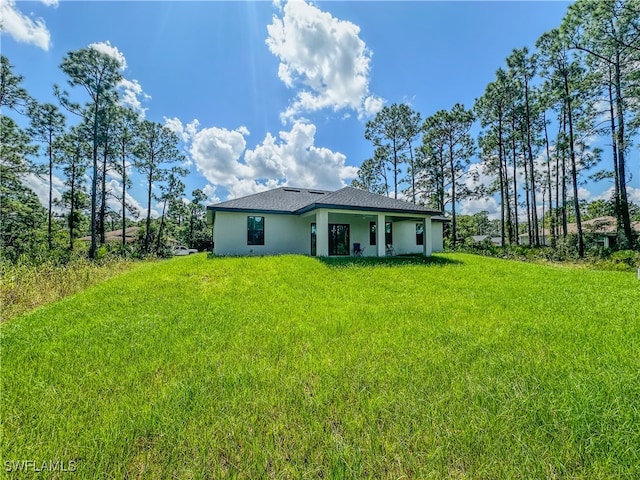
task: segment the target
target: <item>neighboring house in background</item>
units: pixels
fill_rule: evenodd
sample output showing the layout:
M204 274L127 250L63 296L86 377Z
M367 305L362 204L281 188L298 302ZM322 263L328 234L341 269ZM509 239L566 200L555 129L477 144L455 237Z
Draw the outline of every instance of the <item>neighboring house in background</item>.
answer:
M141 227L133 226L125 229L125 243L133 243L137 241L140 228ZM105 233L105 242L122 242L122 229L106 232ZM91 236L80 237L80 240L87 241L91 241Z
M125 243L130 244L134 243L139 240L140 228L141 227L135 226L125 228ZM105 243L114 242L122 242L122 229L105 232ZM164 242L168 246L172 247L179 244L178 240L171 237L167 237ZM80 240L87 241L91 241L91 236L80 237Z
M442 212L407 202L386 197L350 187L345 187L337 191L283 187L220 203L207 207L207 218L209 226L213 228L214 253L222 255L275 254L288 253L323 256L346 256L351 255L378 256L422 253L425 257L443 249L443 223L446 219L439 217Z
M476 235L469 237L473 243L482 243L488 240L489 241L493 244L498 246L502 245L502 241L501 237L491 237L487 235Z
M617 240L617 230L616 232L617 221L615 217L609 216L605 216L587 220L582 222L582 226L583 234L593 235L596 243L600 246L606 248L611 248L615 247ZM544 235L540 234L540 244L550 246L551 244L551 235L547 233ZM577 235L578 232L576 223L567 223L567 233L571 235ZM632 229L636 239L640 234L640 222L632 222ZM529 245L530 243L528 234L522 234L519 236L521 245Z

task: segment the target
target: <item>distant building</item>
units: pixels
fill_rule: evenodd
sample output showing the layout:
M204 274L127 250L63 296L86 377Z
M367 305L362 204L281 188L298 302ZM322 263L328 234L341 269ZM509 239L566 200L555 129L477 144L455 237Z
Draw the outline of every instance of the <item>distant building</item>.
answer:
M609 216L605 216L587 220L582 222L582 226L583 234L590 234L594 235L596 244L605 248L611 248L615 247L617 240L617 221L615 217ZM551 237L549 233L545 233L544 235L540 234L540 244L548 246L551 245ZM577 223L567 223L567 230L568 234L577 235L578 231L577 227ZM640 222L632 222L632 229L636 238L640 235ZM521 245L527 245L531 244L528 234L521 234L519 237Z

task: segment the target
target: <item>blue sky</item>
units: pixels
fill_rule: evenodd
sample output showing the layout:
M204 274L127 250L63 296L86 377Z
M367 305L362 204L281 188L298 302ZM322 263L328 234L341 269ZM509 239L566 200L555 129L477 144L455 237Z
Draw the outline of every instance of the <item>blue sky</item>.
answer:
M222 2L210 1L188 2L101 2L45 0L38 2L0 0L5 27L1 37L1 49L25 80L24 86L36 100L53 102L52 84L67 85L59 66L65 53L93 44L121 59L130 99L147 119L167 124L180 135L191 172L187 180L187 192L202 187L213 202L287 183L292 186L334 189L350 182L361 162L372 155L372 145L364 139L364 124L384 104L407 102L425 118L440 109L450 109L457 101L470 108L514 47L532 46L542 33L559 25L569 3L560 1L536 2L429 2ZM485 208L495 212L496 201L466 202L462 212L469 213ZM584 195L593 197L608 186L585 185ZM142 202L142 182L139 178L131 192ZM76 100L86 100L76 88L72 94ZM36 191L45 188L33 179Z

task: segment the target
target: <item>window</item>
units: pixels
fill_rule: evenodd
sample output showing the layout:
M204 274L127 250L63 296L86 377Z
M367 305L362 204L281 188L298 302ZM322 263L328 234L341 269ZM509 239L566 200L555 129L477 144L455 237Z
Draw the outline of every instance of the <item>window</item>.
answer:
M350 251L349 224L329 224L329 255L349 255Z
M377 226L376 222L370 222L369 233L370 236L369 243L372 247L376 245L377 237Z
M424 227L423 223L417 223L416 226L416 245L423 245L424 243Z
M386 222L385 225L385 244L388 245L393 245L393 243L392 222Z
M247 245L264 245L264 217L260 216L247 216Z
M316 257L317 253L317 236L316 223L311 223L311 255Z

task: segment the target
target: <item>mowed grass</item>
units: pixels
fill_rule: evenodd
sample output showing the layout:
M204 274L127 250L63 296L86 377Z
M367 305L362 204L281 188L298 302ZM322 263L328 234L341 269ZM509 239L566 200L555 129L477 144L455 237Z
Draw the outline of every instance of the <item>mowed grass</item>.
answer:
M459 254L439 255L429 261L399 260L394 262L326 260L295 256L252 258L207 258L204 254L138 266L121 276L1 325L2 429L0 467L19 460L75 462L74 478L483 478L640 478L640 283L634 274L543 266ZM70 473L48 472L43 477L71 477Z

